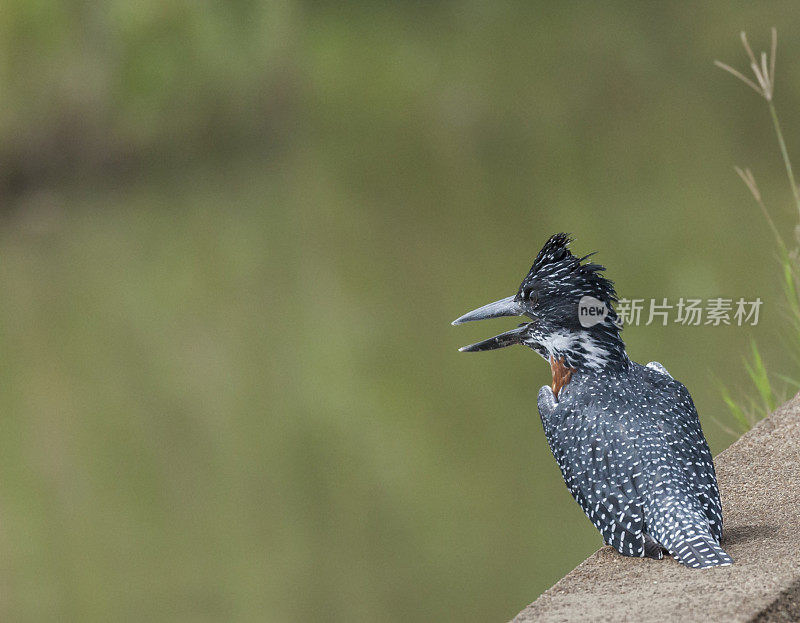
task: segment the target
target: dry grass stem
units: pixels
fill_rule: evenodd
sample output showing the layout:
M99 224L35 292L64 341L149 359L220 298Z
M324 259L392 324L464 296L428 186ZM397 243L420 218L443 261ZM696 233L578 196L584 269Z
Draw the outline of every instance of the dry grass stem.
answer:
M734 167L735 170L751 192L756 201L761 201L761 196L751 170L747 168L743 170L738 167Z
M777 46L777 33L774 26L771 30L771 46L769 55L765 52L760 53L760 65L750 46L744 31L740 33L743 46L750 60L750 67L755 78L755 82L731 66L717 60L714 62L717 66L733 75L758 93L768 101L772 101L774 90L775 62Z

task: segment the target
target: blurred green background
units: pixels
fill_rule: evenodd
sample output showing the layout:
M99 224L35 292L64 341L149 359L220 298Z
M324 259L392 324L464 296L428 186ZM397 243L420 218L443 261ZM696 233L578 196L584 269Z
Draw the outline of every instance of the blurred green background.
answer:
M749 395L742 358L756 338L771 370L797 376L783 340L784 315L776 250L765 222L731 167L751 166L779 226L790 233L796 220L764 102L711 63L716 58L746 68L737 33L745 27L760 50L774 24L779 30L776 101L791 148L800 136L800 16L794 3L437 3L203 2L6 0L0 13L0 408L0 618L5 620L478 621L508 619L598 546L601 539L568 495L542 434L534 399L550 373L543 360L525 348L462 356L455 348L515 325L512 320L454 328L448 322L468 309L513 293L545 239L556 231L573 232L576 252L596 251L623 297L763 298L758 327L630 327L625 332L630 355L640 362L659 360L692 391L714 453L733 442L717 382Z

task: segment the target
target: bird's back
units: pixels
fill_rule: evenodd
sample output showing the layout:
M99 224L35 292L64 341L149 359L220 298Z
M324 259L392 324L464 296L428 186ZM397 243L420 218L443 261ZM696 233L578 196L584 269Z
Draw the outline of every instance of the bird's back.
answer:
M718 547L722 529L721 508L713 463L691 397L684 386L665 373L631 362L625 370L603 375L579 373L562 390L552 412L539 405L546 436L570 491L607 542L623 554L637 556L652 555L655 540L688 566L711 566L730 563L730 558Z

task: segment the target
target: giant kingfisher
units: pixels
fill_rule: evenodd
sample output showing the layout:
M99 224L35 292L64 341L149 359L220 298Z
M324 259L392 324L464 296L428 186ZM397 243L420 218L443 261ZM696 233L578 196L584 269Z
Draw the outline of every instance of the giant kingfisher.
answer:
M538 390L538 407L545 434L569 491L606 542L622 555L661 559L665 550L686 567L700 568L730 565L733 559L721 548L722 518L720 498L713 462L690 393L658 361L644 366L630 360L620 335L621 323L614 308L617 298L613 283L602 274L604 267L569 252L570 237L562 233L552 236L542 248L516 294L462 315L453 324L505 316L526 316L529 321L512 330L459 350L470 352L491 350L516 344L528 346L550 363L553 383ZM588 321L580 316L585 301L604 307L603 313Z

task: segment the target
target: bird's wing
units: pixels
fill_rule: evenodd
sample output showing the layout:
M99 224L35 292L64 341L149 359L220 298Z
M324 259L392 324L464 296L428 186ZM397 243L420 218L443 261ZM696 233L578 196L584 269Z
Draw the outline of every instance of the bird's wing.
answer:
M691 490L696 496L709 523L710 531L718 543L722 533L722 516L719 492L711 453L702 431L697 411L688 390L679 381L671 380L664 389L671 398L664 403L669 406L665 411L663 433L676 461L681 464Z
M670 378L673 378L666 369L661 363L656 361L653 361L648 363L645 367L652 370L664 375Z
M590 520L601 533L605 542L626 555L642 557L646 555L643 511L640 501L640 492L645 489L641 459L637 445L639 434L618 425L615 418L603 417L609 411L591 398L559 401L551 413L540 409L547 439L569 490Z

